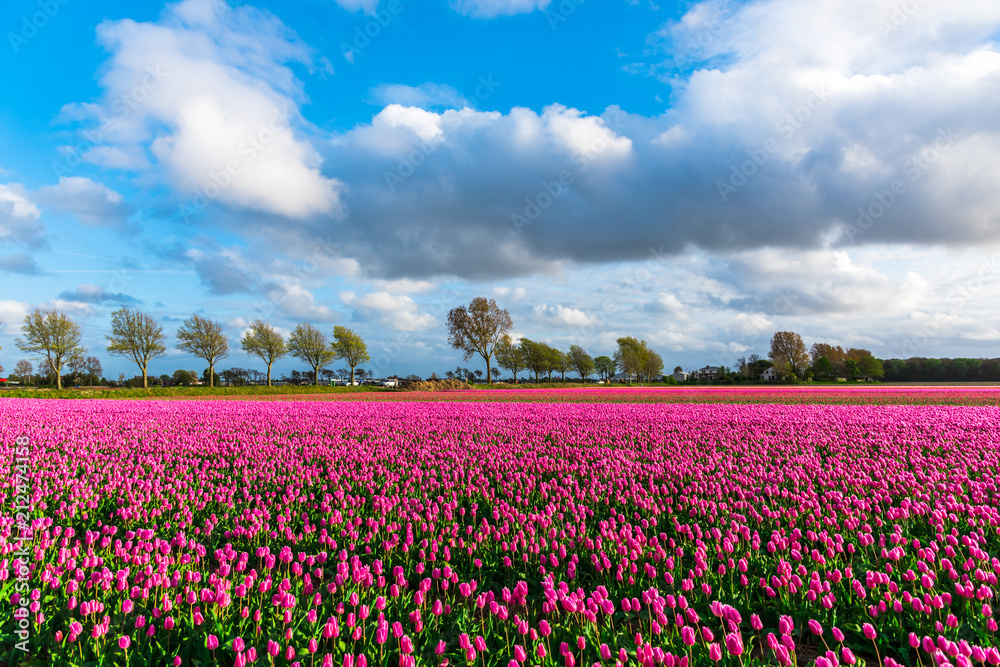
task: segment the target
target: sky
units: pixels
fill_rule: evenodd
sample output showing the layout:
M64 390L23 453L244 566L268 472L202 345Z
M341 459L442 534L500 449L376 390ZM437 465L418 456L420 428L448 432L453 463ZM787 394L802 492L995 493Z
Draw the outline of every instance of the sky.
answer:
M457 366L485 369L481 359L466 361L446 343L448 310L484 295L511 311L515 335L610 356L623 334L645 339L670 368L726 364L751 353L766 355L774 331L798 331L805 341L868 348L879 358L1000 356L1000 8L996 0L767 0L683 2L640 0L305 0L298 2L9 0L0 7L0 81L0 362L9 372L23 355L14 346L24 314L34 307L63 309L81 325L84 345L103 362L106 377L136 373L134 364L104 351L112 311L137 306L164 323L169 353L150 367L154 375L206 365L176 349L176 328L195 312L223 322L234 349L220 367L262 367L239 349L239 338L253 319L265 319L287 334L300 322L351 327L367 341L375 376L442 373ZM306 365L284 359L278 373Z

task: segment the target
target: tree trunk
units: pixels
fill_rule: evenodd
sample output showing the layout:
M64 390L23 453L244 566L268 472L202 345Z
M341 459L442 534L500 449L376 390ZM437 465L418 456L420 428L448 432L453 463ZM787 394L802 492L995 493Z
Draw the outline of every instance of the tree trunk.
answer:
M209 378L210 388L214 388L214 364L210 363L209 370Z
M143 377L143 385L144 389L148 389L147 372L147 367L143 365L142 369Z
M350 386L354 387L355 373L355 367L351 366Z
M490 355L484 355L487 365L487 384L491 384L491 370Z
M271 364L268 364L267 369L267 386L271 387Z
M62 387L61 382L61 364L53 364L56 376L57 384L57 390L61 390Z
M314 368L314 385L318 387L319 381L319 370L318 366Z

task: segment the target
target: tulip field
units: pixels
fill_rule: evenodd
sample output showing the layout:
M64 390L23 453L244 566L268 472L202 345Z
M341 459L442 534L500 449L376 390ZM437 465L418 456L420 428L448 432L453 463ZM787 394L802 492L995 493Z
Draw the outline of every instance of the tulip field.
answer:
M378 400L74 401L0 399L0 581L0 664L48 665L479 666L909 665L999 665L995 594L1000 566L1000 419L994 391L938 390L956 400L798 400L711 402L660 402L642 391L602 403L588 390L555 390L550 401L508 401L511 391L478 392L498 399L431 401L387 393Z
M404 392L378 392L212 396L212 400L271 400L412 401L457 402L626 403L714 403L747 404L778 403L782 404L917 405L987 405L1000 406L1000 387L893 386L851 385L789 386L712 386L638 387L616 386L561 389L533 388L529 384L503 389L479 389L474 391ZM185 396L173 400L191 400Z

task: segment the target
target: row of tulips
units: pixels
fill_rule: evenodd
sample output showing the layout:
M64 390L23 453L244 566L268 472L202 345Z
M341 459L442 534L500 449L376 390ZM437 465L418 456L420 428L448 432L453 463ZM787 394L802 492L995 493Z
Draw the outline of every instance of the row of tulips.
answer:
M736 405L547 403L2 401L0 405L0 456L13 462L16 437L29 439L30 527L8 510L19 490L13 475L0 484L0 600L30 612L27 653L17 649L17 618L0 618L3 655L9 660L74 665L453 665L789 665L998 665L994 598L1000 566L999 417L991 407L820 405ZM34 533L23 560L17 537L26 527ZM31 573L26 591L18 585L21 564Z
M672 386L650 387L606 386L568 388L564 389L534 388L529 385L512 386L502 389L479 389L472 391L323 393L306 395L278 394L255 396L215 396L216 400L336 401L493 402L588 403L664 403L789 404L804 405L827 404L864 405L1000 405L1000 387L985 385L967 386L892 386L850 384L846 385L775 386L765 385L733 386ZM190 400L189 396L176 400Z

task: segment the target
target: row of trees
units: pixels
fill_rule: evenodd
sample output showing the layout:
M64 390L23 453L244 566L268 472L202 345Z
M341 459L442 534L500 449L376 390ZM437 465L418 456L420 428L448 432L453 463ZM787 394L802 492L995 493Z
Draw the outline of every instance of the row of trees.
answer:
M623 373L640 381L662 377L663 361L659 354L650 349L647 343L630 336L617 339L618 348L613 359L605 356L593 358L579 345L572 345L568 351L561 351L545 343L522 338L515 344L510 334L513 324L509 312L498 306L494 300L476 296L469 304L452 309L449 313L447 321L449 341L453 348L462 351L466 360L477 354L483 357L487 368L487 383L492 382L493 364L492 360L495 356L499 367L510 370L516 381L519 371L533 371L536 383L540 376L547 374L550 381L553 373L558 373L564 381L567 372L577 372L582 380L598 372L603 379L610 378L618 368Z
M497 350L497 361L499 366L511 371L516 381L519 372L527 370L533 373L537 382L540 376L546 374L551 381L553 373L559 373L563 381L567 372L576 372L582 381L596 373L602 379L607 380L618 371L639 381L650 381L661 377L663 369L663 359L644 342L631 337L619 338L617 342L619 346L613 358L605 356L592 357L585 349L578 345L572 345L568 351L562 351L545 343L523 338L515 345L509 336L505 336Z
M467 305L450 310L448 318L449 343L464 354L465 361L478 353L486 362L486 382L492 382L494 356L499 366L511 371L515 379L521 371L533 371L536 381L546 373L550 381L555 372L565 381L566 373L575 371L583 380L597 373L605 380L618 371L641 382L661 378L664 360L642 340L627 336L617 339L618 347L613 357L591 357L580 345L572 345L567 352L523 337L515 345L510 334L513 325L509 312L485 297L476 297ZM261 358L266 367L266 382L271 385L272 364L289 355L304 361L312 368L313 380L318 385L320 376L335 360L343 360L350 369L350 380L353 385L357 366L370 359L364 340L351 329L335 325L331 342L321 330L308 323L299 323L286 340L269 322L254 320L240 341L243 351ZM757 378L771 364L784 376L823 378L840 377L880 379L886 374L882 364L869 350L816 343L808 350L798 333L783 330L773 335L767 361L754 354L739 359L736 373L746 379ZM39 374L54 374L59 389L62 385L62 368L67 365L75 375L100 376L101 363L81 346L80 327L62 311L35 309L26 316L16 343L21 351L41 355ZM161 326L148 312L126 307L112 313L111 334L107 336L107 352L132 360L141 370L143 387L147 387L149 362L166 355L166 337ZM208 383L215 386L215 365L230 354L230 344L221 323L194 313L177 331L177 348L206 361ZM926 373L937 379L969 379L974 361L982 367L981 360L925 360ZM892 379L914 375L911 362L892 361ZM34 372L29 361L23 359L14 370L19 377L30 378Z
M347 327L334 326L332 342L316 327L308 323L299 323L286 341L276 329L264 321L256 320L241 339L242 350L261 358L267 366L267 384L271 385L271 368L276 361L289 355L307 362L313 370L314 383L318 384L320 372L337 360L342 360L349 366L353 385L356 366L370 359L364 339ZM20 351L40 355L44 375L55 374L58 389L62 387L62 368L67 365L71 370L82 369L93 375L100 375L100 362L94 357L85 357L86 350L81 344L81 328L62 311L35 308L25 319L21 329L23 336L15 341ZM107 352L130 359L140 368L144 388L148 386L148 368L151 361L166 355L166 336L161 325L148 312L126 307L112 313L111 334L107 336ZM207 376L210 386L215 386L215 364L229 356L230 344L221 323L194 314L177 330L177 348L208 362ZM14 370L21 377L33 375L29 362L23 359Z
M774 367L781 373L797 377L810 377L818 379L830 379L840 377L855 379L862 378L873 380L881 379L884 375L883 363L874 357L870 350L859 348L845 348L825 343L815 343L808 350L799 334L787 331L775 332L771 340L771 346L768 356ZM752 355L753 361L741 360L744 366L756 367L756 355Z
M1000 380L1000 359L946 358L910 358L905 360L891 359L883 361L886 381L911 382L932 381L951 381Z
M87 384L98 384L101 380L103 371L101 363L97 357L89 356L76 356L67 361L66 366L70 375ZM36 380L40 380L53 377L54 372L48 365L46 361L39 362L37 370L30 360L22 359L17 362L12 370L11 377L25 384L29 384ZM0 374L4 373L4 368L0 364Z

